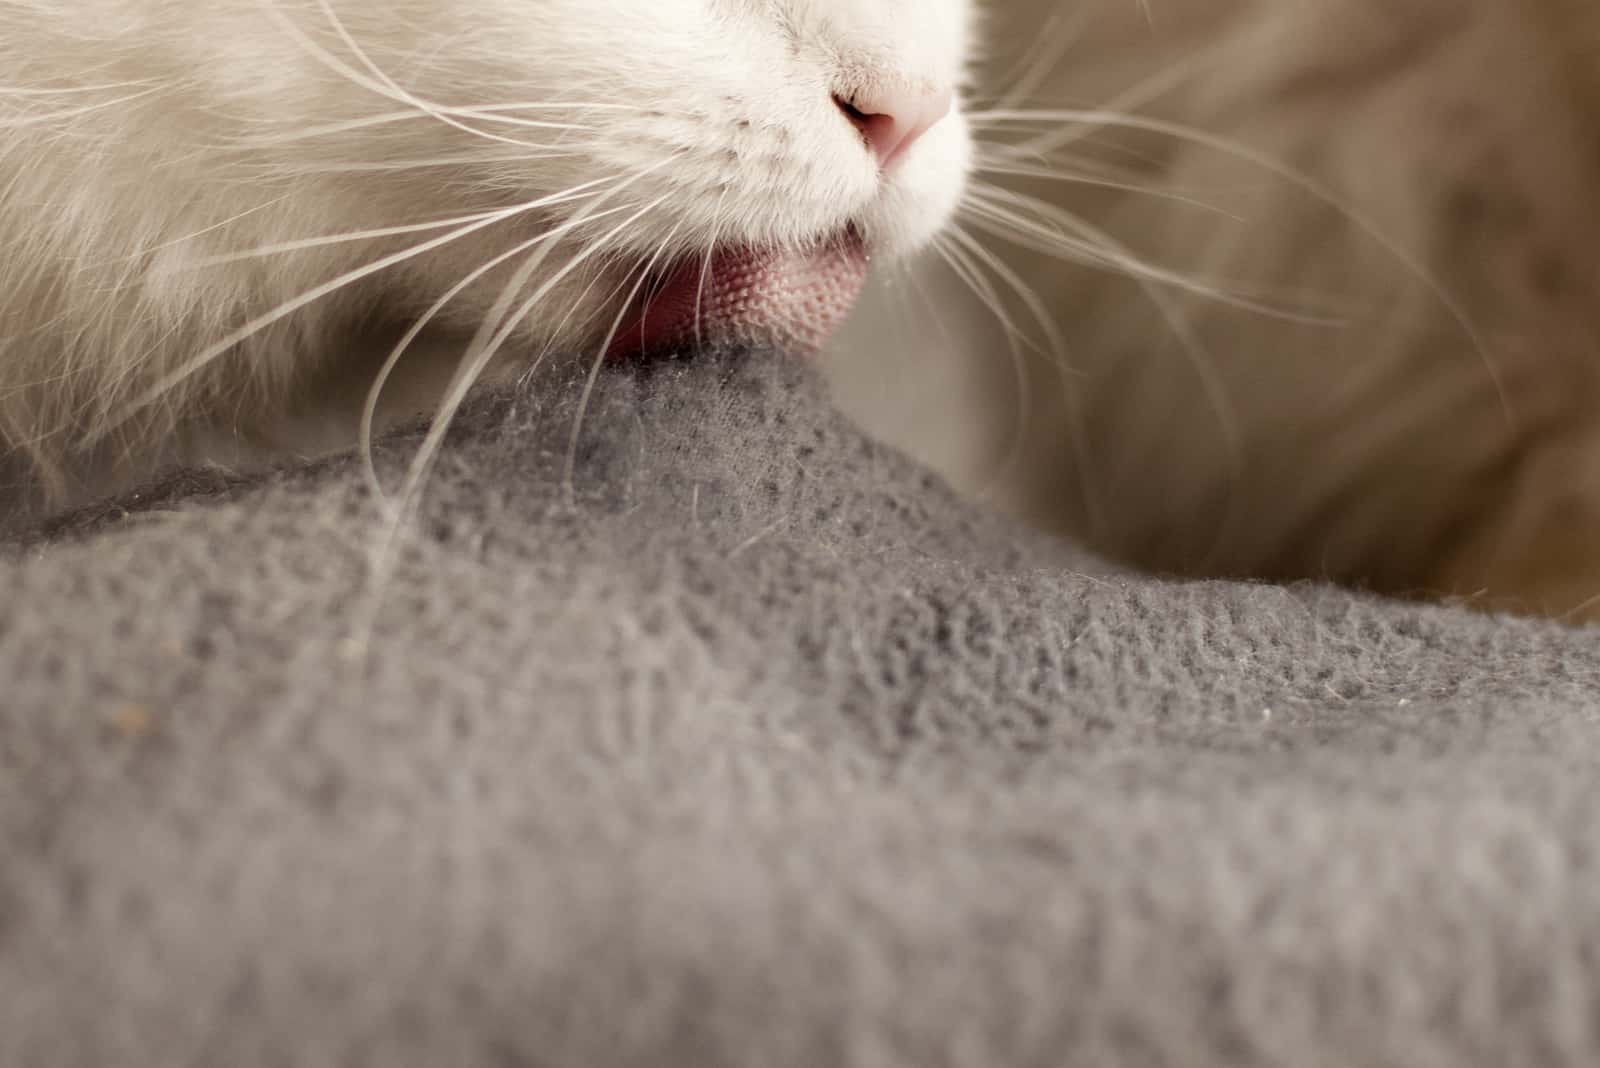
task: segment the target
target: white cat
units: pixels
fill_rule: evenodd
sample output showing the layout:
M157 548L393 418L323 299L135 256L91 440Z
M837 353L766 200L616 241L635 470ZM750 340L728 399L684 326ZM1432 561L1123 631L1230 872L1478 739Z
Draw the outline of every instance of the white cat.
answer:
M236 462L348 446L385 418L453 409L468 386L552 355L590 359L736 338L816 349L854 303L869 260L894 262L932 241L954 277L879 292L832 361L847 405L974 488L992 489L1116 555L1165 571L1337 580L1581 617L1600 616L1600 345L1600 230L1591 207L1600 179L1600 17L1590 0L1021 0L994 5L1026 43L1014 73L985 86L993 104L970 107L971 0L0 0L0 515L120 488L170 462Z
M819 345L853 302L869 257L898 258L920 247L951 214L961 196L971 148L960 102L972 28L965 0L0 0L0 456L28 499L57 503L123 486L174 460L238 460L266 451L351 443L366 400L381 392L380 416L446 408L472 380L517 371L547 352L598 357L682 341L757 336L800 347Z

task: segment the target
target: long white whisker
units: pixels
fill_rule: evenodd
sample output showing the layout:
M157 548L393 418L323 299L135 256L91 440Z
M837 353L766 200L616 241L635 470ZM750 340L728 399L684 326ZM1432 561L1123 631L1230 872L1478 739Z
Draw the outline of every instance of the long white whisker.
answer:
M433 239L383 257L358 269L347 272L304 293L243 325L163 376L139 395L115 418L110 420L85 443L92 444L154 403L213 361L252 336L303 308L354 283L530 210L527 205L518 205Z
M476 268L443 294L409 329L393 349L376 375L363 405L358 436L358 449L363 462L364 474L375 499L386 502L386 498L378 478L372 455L372 439L378 404L384 387L406 351L449 303L490 271L541 243L555 239L569 232L582 222L588 222L625 211L625 206L591 214L583 219L567 223L521 243Z
M489 164L525 164L535 160L578 158L582 153L570 147L536 152L520 151L514 154L495 155L479 153L429 157L413 157L383 160L365 159L320 162L296 161L284 168L270 162L254 166L257 171L264 174L287 175L298 178L313 175L368 175L483 166ZM478 180L472 184L487 186L493 184Z
M1057 122L1083 126L1128 129L1172 137L1248 162L1331 206L1419 280L1469 339L1496 392L1506 423L1515 428L1516 420L1512 405L1486 339L1460 300L1429 270L1363 212L1315 178L1249 146L1187 125L1149 117L1099 110L1057 109L1043 112L992 112L988 117L1004 120L1014 116L1019 121L1036 121L1041 114ZM1051 150L1071 140L1071 134L1044 135L1028 148L1030 153Z
M1090 9L1086 6L1076 10L1069 16L1064 16L1058 11L1051 13L1029 52L1038 54L1025 57L1029 62L1016 79L1011 88L1001 99L998 106L1003 109L1017 107L1022 101L1034 98L1039 87L1082 36L1089 20Z
M604 340L598 348L582 393L570 437L564 472L563 483L568 504L575 507L576 503L575 474L582 427L599 375L623 321L654 268L669 248L683 224L681 220L668 234L654 254L639 271L639 278L620 308Z
M432 119L432 115L412 108L308 126L271 134L253 134L238 138L235 143L253 148L272 147L325 137L330 137L423 119ZM528 120L515 121L511 117L483 113L485 109L463 109L470 110L485 121L508 123L535 128L585 132L595 130L594 126L582 124Z
M411 106L445 124L479 138L529 148L547 147L490 133L461 121L444 109L405 90L392 80L368 55L349 33L342 20L325 0L316 0L317 5L341 40L353 53L370 74L363 74L315 41L279 8L276 0L256 0L309 54L356 85L396 103Z
M1238 42L1224 41L1215 46L1198 49L1177 62L1168 63L1151 75L1099 105L1096 110L1125 115L1144 106L1175 90L1192 77L1214 64L1225 61L1232 50L1244 46ZM1022 109L1002 103L995 108L974 108L969 110L967 117L974 126L979 128L1000 122L1016 122L1018 114L1041 113L1036 109ZM1091 127L1085 127L1054 146L1059 149L1091 135L1096 131Z
M1225 386L1212 358L1187 317L1162 285L1163 279L1149 277L1137 272L1129 272L1133 280L1155 308L1178 343L1196 374L1222 432L1224 448L1229 459L1230 473L1235 484L1242 478L1242 445L1239 439L1237 418ZM1104 231L1069 215L1064 221L1072 226L1103 250L1111 263L1138 262L1133 253Z
M1130 251L1113 252L1102 238L1103 234L1074 215L1051 205L1009 190L993 188L970 191L962 210L969 213L975 226L1012 243L1066 261L1107 267L1153 282L1268 317L1304 325L1335 327L1345 325L1344 320L1289 311L1145 262ZM1049 232L1007 207L993 203L993 198L1041 214L1063 229ZM1074 237L1065 230L1089 237Z
M450 228L502 217L507 209L495 209L442 220L299 239L208 257L186 264L186 268L201 269L239 261L319 248L339 244L366 241ZM595 190L616 181L612 178L602 178L520 205L518 210L530 210L562 204L598 194Z
M218 222L181 236L152 245L141 247L139 251L122 256L79 265L74 271L81 273L99 267L120 263L134 263L148 260L151 254L175 247L217 231L250 216L277 206L292 198L293 194L286 193L228 217Z
M1187 195L1167 189L1101 177L1079 171L1070 171L1046 166L985 161L981 159L973 170L975 174L996 174L1050 181L1135 194L1194 207L1242 223L1245 219L1237 214Z
M589 124L523 119L509 113L527 110L547 110L564 112L611 111L638 114L660 113L659 109L633 105L597 102L563 102L513 103L441 108L445 112L481 121L530 128L585 132L597 129ZM383 126L434 119L432 112L420 111L414 107L355 118L301 127L292 130L249 136L241 139L236 143L253 147L268 147L362 131Z
M390 521L386 525L373 562L368 609L354 639L355 648L364 654L386 581L392 569L398 539L406 521L418 505L420 488L468 391L526 315L556 287L584 263L604 250L607 243L672 197L667 193L641 208L591 244L540 286L513 314L504 314L519 289L546 259L550 250L548 243L534 252L504 289L452 379L433 422L410 465ZM645 176L643 172L628 180L628 184ZM672 156L656 166L672 162Z
M1000 473L1010 469L1021 456L1033 415L1033 402L1023 347L1036 347L1018 329L999 294L963 250L949 245L944 234L934 242L934 249L956 276L969 287L1002 326L1013 373L1019 415L1011 428L999 466ZM952 237L960 232L959 227L951 226L948 236Z
M436 415L434 423L414 459L401 492L401 508L410 506L453 416L470 387L517 326L558 284L605 248L607 243L672 196L664 194L594 241L547 280L514 312L508 312L517 292L543 263L550 252L548 243L534 251L504 288L470 344ZM587 205L562 228L563 234L600 218L599 209L608 200L654 172L676 161L671 155L619 182L599 199Z
M951 237L1006 284L1022 301L1026 309L1044 333L1051 353L1058 357L1064 357L1067 350L1065 341L1054 320L1035 290L1024 281L1021 276L959 226L952 226Z
M339 38L354 54L359 61L397 101L409 104L464 132L486 139L525 146L526 142L489 133L460 121L453 115L400 86L369 54L351 34L328 0L316 0L317 5L331 24Z

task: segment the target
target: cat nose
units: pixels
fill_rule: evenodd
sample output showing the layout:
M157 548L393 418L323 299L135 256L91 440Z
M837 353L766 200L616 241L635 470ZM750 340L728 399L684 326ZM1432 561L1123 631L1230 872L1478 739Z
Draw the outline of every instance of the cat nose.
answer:
M887 171L902 158L911 147L951 111L954 95L951 89L916 88L907 86L855 92L848 96L834 95L835 103L862 135L877 158L881 170Z

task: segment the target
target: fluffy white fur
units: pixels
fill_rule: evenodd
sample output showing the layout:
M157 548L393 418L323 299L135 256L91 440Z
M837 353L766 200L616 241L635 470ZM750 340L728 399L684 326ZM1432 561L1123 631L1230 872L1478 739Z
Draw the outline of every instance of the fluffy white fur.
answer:
M391 411L429 407L479 324L539 295L507 343L509 369L547 352L593 351L646 263L729 243L805 246L854 225L882 255L897 256L925 242L957 205L968 164L968 133L959 113L938 126L886 177L831 98L889 83L957 87L964 79L972 17L963 0L89 0L0 0L0 449L15 480L60 499L123 484L174 458L226 459L275 445L350 440L354 418L391 343L436 300L496 258L520 248L451 299L435 324L445 343L419 342L385 393Z

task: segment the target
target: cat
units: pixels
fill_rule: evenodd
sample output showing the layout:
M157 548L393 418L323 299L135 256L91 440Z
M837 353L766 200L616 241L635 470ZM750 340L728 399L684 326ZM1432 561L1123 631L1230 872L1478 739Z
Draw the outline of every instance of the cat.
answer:
M910 256L949 218L962 194L971 148L961 103L974 27L969 0L59 0L0 0L0 468L12 517L125 488L170 463L243 463L346 446L384 422L417 412L446 414L471 383L517 374L548 353L600 360L693 342L762 341L800 350L820 346L853 302L868 264Z
M954 276L905 280L889 269L830 358L841 401L963 482L1135 564L1182 574L1324 579L1586 619L1600 601L1600 450L1593 424L1596 239L1586 203L1595 185L1600 20L1582 0L1019 0L990 6L991 23L1031 42L1016 70L982 87L990 106L972 106L976 11L963 0L6 0L0 11L0 429L0 507L14 516L118 490L171 463L235 463L347 447L383 423L421 412L447 417L471 383L514 376L540 358L600 359L734 338L818 349L853 304L867 268L912 261L930 243Z
M1144 568L1183 575L1320 580L1576 620L1600 620L1600 216L1600 8L1583 0L1159 0L1086 2L1074 8L1070 42L1037 80L1038 111L969 110L980 136L999 124L1013 132L1012 148L980 148L978 189L955 223L974 243L947 249L956 264L906 289L932 293L945 321L918 334L875 308L857 325L875 348L925 353L923 379L942 383L909 395L851 356L834 365L844 402L886 436L937 463L958 481ZM1054 4L1014 10L1013 33L1036 41ZM1018 381L990 305L1022 336ZM985 240L1009 280L972 247Z

